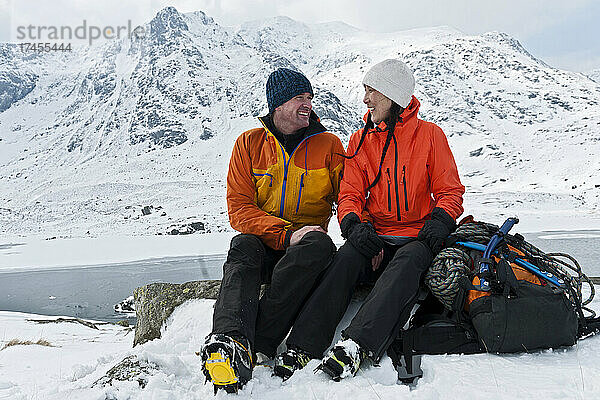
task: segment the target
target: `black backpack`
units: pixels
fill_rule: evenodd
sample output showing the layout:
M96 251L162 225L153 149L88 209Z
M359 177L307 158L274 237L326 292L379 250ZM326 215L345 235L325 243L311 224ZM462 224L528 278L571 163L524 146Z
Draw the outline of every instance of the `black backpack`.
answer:
M477 298L470 303L468 313L464 308L467 291L477 289L466 279L461 283L463 287L455 300L452 311L445 308L440 301L430 293L410 320L408 328L401 331L388 350L388 354L399 373L399 380L411 385L424 374L420 368L420 355L495 353L510 353L523 352L574 345L579 338L584 336L577 311L563 291L548 285L537 285L524 280L517 280L508 262L502 260L496 267L501 277L498 282L503 287L503 291L495 291L490 295ZM587 328L594 327L597 332L599 324L598 320L588 319Z
M400 382L411 385L419 378L424 374L420 368L420 356L424 354L436 355L441 354L473 354L485 352L479 341L474 327L466 315L460 312L445 311L443 305L430 293L412 317L409 323L409 327L400 331L399 335L388 348L387 353L398 372Z

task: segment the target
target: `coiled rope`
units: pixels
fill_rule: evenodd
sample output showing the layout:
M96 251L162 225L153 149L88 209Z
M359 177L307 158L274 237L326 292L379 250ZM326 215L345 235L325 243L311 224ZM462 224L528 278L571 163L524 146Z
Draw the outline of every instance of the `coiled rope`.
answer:
M569 299L576 307L586 311L591 314L591 318L595 317L595 313L585 306L591 302L595 295L594 285L589 278L585 275L576 259L566 253L545 253L533 245L523 240L521 235L505 235L505 242L525 254L525 260L535 265L543 271L550 272L564 281L567 288L565 292ZM425 282L432 292L447 308L452 309L452 305L460 289L459 280L462 276L469 276L473 268L473 260L469 254L457 245L442 250L434 259L425 276ZM487 245L491 238L498 230L498 226L492 224L480 222L471 222L460 225L450 237L450 242L461 241L469 241ZM589 296L584 301L582 291L584 283L589 287Z
M459 280L462 276L468 275L471 271L469 265L472 264L470 256L465 252L458 248L450 247L442 250L435 258L425 276L425 282L432 292L448 309L452 309L453 302L460 289Z

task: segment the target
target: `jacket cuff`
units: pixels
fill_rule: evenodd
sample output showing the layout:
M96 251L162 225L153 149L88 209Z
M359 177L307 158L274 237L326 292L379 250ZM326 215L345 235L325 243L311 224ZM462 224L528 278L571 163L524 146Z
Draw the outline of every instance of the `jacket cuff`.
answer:
M290 228L290 230L286 230L285 233L283 245L283 248L286 249L289 247L292 234L293 234L293 232Z

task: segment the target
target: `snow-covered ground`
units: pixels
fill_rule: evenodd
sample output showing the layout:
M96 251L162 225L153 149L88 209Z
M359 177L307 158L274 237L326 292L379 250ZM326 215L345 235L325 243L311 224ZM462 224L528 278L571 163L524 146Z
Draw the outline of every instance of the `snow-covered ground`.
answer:
M51 394L70 382L75 382L110 365L121 360L121 356L131 348L134 333L118 325L100 323L97 330L78 323L39 323L28 320L55 320L60 317L0 311L0 399L47 399ZM14 339L35 342L41 339L46 340L51 346L33 344L27 345L16 345L4 348L6 344Z
M183 304L173 313L161 338L132 349L133 335L124 328L112 325L101 325L98 330L70 323L40 325L26 320L44 318L39 316L17 313L0 312L0 348L11 339L36 341L42 337L55 347L24 345L12 346L0 351L0 399L16 399L207 399L214 398L211 385L204 385L199 357L195 356L211 326L213 300L196 300ZM414 390L396 383L396 373L386 356L379 367L362 368L355 377L335 383L320 373L312 373L319 361L314 360L285 383L272 375L268 367L260 366L255 369L253 378L236 397L220 392L215 398L264 399L388 399L408 398L415 399L516 399L529 398L552 399L600 399L600 337L591 337L571 348L512 355L467 355L424 356L421 364L425 374ZM91 386L117 363L130 354L158 366L155 373L147 378L147 385L142 390L136 381L117 382L105 387ZM600 300L593 303L594 310L600 310ZM340 325L347 325L348 315Z

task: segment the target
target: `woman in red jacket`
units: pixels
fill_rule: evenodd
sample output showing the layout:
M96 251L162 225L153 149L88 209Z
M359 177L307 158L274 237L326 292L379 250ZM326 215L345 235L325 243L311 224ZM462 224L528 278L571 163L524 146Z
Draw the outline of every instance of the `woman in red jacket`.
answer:
M454 159L443 131L435 124L421 120L417 116L420 103L413 94L415 83L411 70L400 60L389 59L373 66L363 78L365 93L363 100L368 109L365 118L365 127L351 135L338 202L338 216L343 237L348 240L340 249L322 281L302 310L287 341L290 350L281 356L278 364L288 368L279 375L289 375L306 364L307 359L320 357L331 343L335 330L349 303L355 286L360 281L375 280L375 286L349 325L342 333L342 338L323 360L321 368L335 379L355 374L365 356L378 361L408 319L417 296L421 277L435 255L443 246L445 238L454 230L456 218L463 212L462 199L464 188L460 181Z

